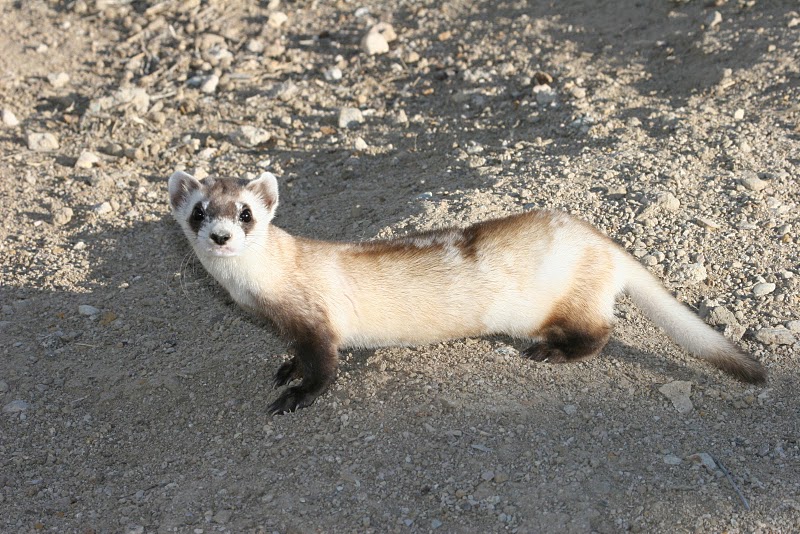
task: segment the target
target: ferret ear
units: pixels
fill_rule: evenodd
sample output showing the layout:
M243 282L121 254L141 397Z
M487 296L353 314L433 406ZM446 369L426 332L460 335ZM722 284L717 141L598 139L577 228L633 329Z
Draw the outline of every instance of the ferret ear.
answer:
M170 203L173 210L178 210L188 198L191 192L200 188L201 184L196 178L182 171L174 172L170 177L168 184Z
M247 188L262 199L266 208L271 211L274 211L278 204L279 192L277 179L273 173L266 172L261 174L258 178L254 179L247 184Z

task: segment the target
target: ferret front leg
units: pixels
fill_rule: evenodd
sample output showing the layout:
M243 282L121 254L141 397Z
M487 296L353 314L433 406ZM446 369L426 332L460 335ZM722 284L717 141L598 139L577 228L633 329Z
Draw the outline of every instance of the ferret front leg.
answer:
M309 406L335 381L338 362L338 352L335 344L328 342L301 342L296 345L296 356L289 362L284 363L278 372L285 378L301 375L303 379L299 385L290 387L279 396L270 406L268 410L272 415L285 413ZM276 375L276 384L278 381L278 375Z
M294 380L302 378L302 373L296 357L292 357L291 359L283 363L276 372L273 378L273 383L276 388L286 385Z

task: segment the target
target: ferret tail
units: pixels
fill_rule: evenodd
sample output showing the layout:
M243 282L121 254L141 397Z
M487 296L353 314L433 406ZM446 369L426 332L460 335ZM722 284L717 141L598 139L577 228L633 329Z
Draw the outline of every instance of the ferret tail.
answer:
M766 379L766 371L760 362L744 352L726 338L703 321L687 307L675 299L655 276L624 251L620 251L626 275L624 285L624 291L643 312L650 319L661 328L679 345L693 355L708 362L712 365L742 381L752 383L763 383Z

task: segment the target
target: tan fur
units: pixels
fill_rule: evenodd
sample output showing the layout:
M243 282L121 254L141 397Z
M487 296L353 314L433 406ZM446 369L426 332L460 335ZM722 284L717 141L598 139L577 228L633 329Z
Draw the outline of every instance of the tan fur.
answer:
M332 243L294 237L270 224L277 204L277 181L269 174L251 182L203 185L187 175L178 172L170 180L170 195L175 215L205 267L225 287L239 304L273 321L284 334L300 346L297 359L283 366L275 378L279 385L302 375L304 383L284 393L272 407L275 412L310 404L335 376L337 348L421 344L461 337L503 333L536 341L525 355L537 360L566 361L588 357L600 351L610 335L615 297L627 290L644 311L686 349L743 380L762 381L764 369L674 300L645 268L594 228L561 212L535 211L480 223L463 229L451 228L391 240L360 243ZM207 226L231 232L232 239L221 248L209 242ZM204 203L223 220L198 221L191 213ZM255 223L237 226L236 218L243 208L251 209Z

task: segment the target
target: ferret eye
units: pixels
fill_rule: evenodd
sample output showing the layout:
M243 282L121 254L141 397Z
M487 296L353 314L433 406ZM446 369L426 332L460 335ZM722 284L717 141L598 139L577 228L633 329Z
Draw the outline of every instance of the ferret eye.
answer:
M252 221L252 214L249 208L244 208L241 212L239 216L239 220L244 223L248 223Z
M193 210L192 215L193 220L198 221L203 221L205 218L205 213L203 209L200 205L196 205Z

